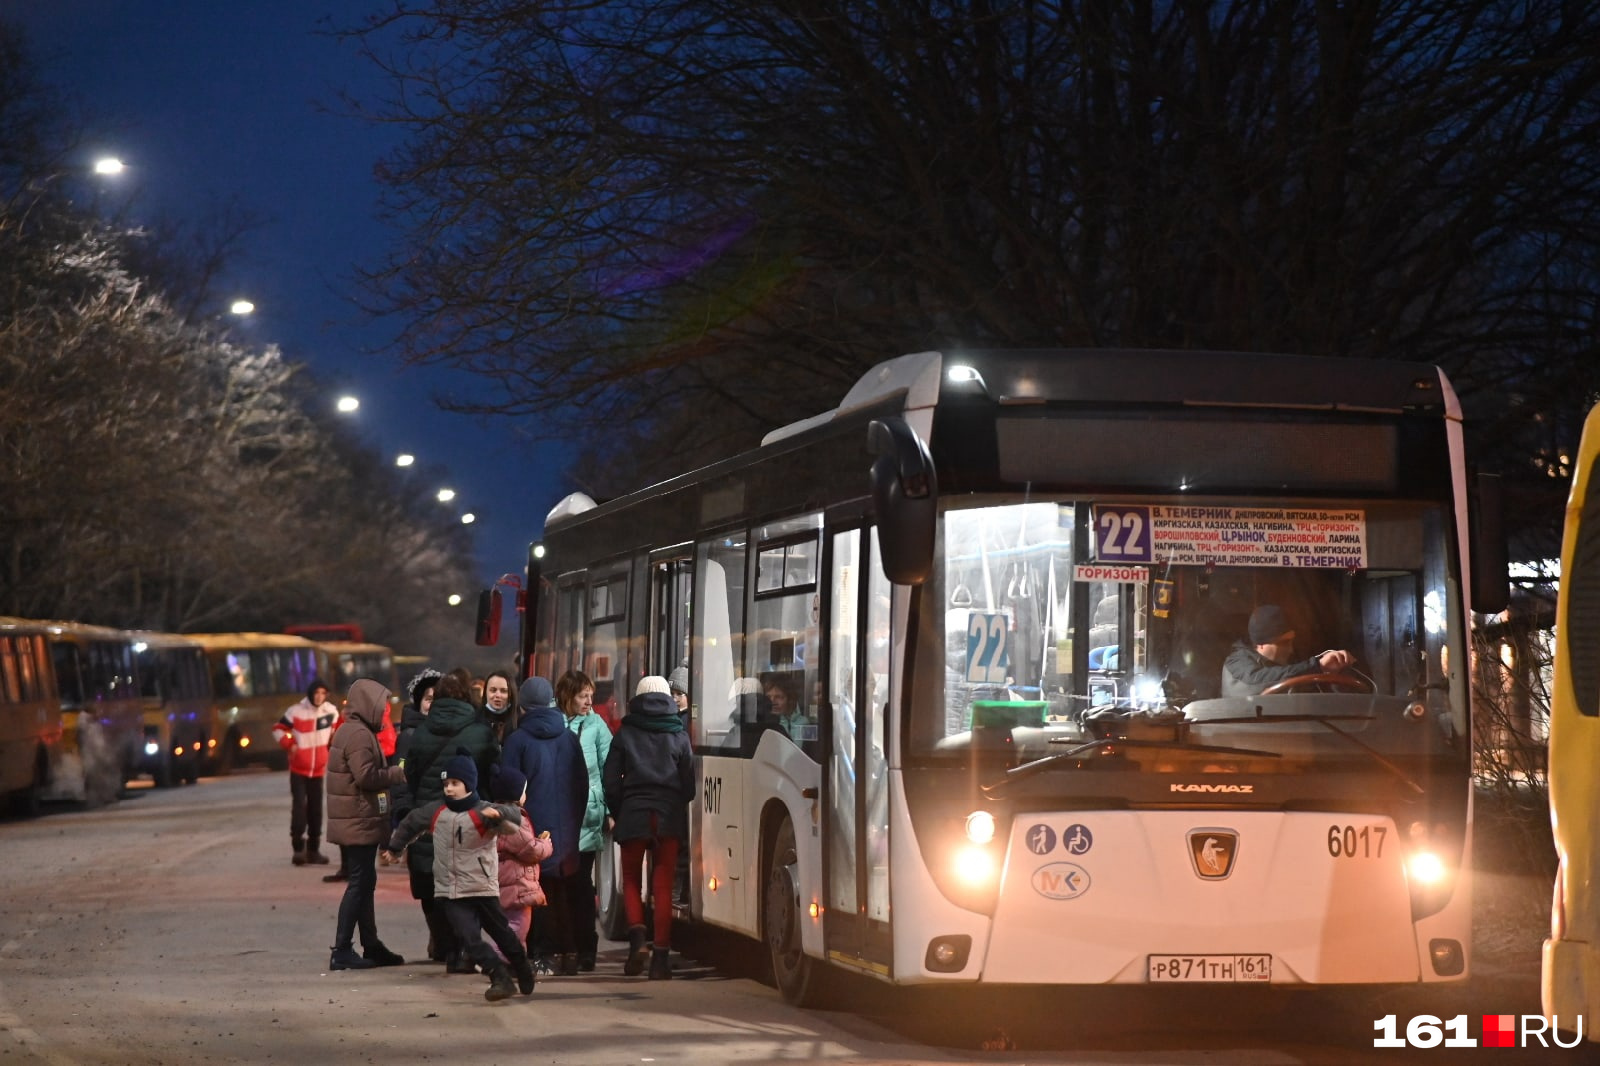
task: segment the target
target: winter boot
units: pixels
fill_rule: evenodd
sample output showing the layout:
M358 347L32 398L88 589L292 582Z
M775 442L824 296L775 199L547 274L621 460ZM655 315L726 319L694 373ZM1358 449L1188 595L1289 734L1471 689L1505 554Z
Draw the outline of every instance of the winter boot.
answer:
M648 980L666 980L672 977L668 948L655 948L652 953L648 975Z
M514 969L519 991L524 995L532 995L536 985L536 974L531 960L524 956L514 965Z
M329 967L331 971L375 968L379 964L359 955L350 947L334 947L331 952Z
M307 860L307 855L303 840L299 839L292 839L293 849L292 863L296 866L302 866L306 864Z
M497 962L490 971L491 983L485 994L486 1000L497 1001L511 997L518 990L510 970L504 962Z
M624 974L628 976L637 976L644 970L646 958L646 928L642 925L630 926L628 933L629 943L629 952L624 965Z
M476 966L465 951L456 951L447 959L446 972L450 974L469 974L477 972Z
M596 950L578 951L577 958L577 968L579 972L584 973L594 972L596 967L597 955Z
M309 841L305 854L305 860L307 864L320 865L324 865L329 864L330 860L327 856L319 851L319 840L313 839Z
M557 970L561 975L570 976L575 976L579 971L577 955L571 953L564 953L559 956Z
M374 946L365 948L363 954L364 958L379 967L403 965L405 960L401 955L389 949L380 942Z

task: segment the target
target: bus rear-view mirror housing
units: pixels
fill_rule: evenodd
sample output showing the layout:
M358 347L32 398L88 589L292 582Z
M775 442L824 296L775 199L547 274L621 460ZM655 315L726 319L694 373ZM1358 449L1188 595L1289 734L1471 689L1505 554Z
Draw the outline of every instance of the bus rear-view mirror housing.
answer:
M937 507L937 481L931 456L924 442L903 418L889 417L872 421L868 428L868 451L875 456L870 471L871 492L877 517L883 570L890 582L912 585L921 584L931 572Z
M498 642L502 611L502 600L499 587L482 590L479 595L476 624L476 644L480 646L495 646Z
M1472 610L1479 613L1495 614L1505 610L1510 602L1508 545L1504 525L1504 510L1500 475L1481 473L1476 476L1474 505L1471 509L1470 549L1472 558Z

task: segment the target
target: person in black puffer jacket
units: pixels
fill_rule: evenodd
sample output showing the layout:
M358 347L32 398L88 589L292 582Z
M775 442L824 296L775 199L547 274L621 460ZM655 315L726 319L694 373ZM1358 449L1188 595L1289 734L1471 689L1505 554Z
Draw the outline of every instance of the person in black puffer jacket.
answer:
M481 718L464 685L453 675L445 675L436 682L432 704L424 720L411 735L404 762L410 809L425 808L444 799L442 774L448 761L465 748L485 781L499 753L492 728ZM444 956L449 973L472 973L475 969L451 928L442 908L435 905L433 870L434 853L431 835L423 834L406 851L412 896L420 902L436 956Z
M613 837L620 844L625 909L628 917L630 949L623 973L636 976L645 966L645 933L642 894L642 865L647 850L651 853L653 870L654 938L648 977L653 980L670 978L671 895L677 854L688 834L688 807L696 792L692 750L667 679L652 675L641 679L611 745L602 776L607 807L615 822Z

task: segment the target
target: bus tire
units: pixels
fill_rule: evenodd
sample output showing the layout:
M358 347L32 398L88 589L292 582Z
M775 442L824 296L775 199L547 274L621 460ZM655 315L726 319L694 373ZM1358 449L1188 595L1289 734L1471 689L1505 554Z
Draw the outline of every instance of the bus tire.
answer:
M798 858L793 823L785 816L777 824L768 853L763 891L762 930L768 949L774 983L787 1002L800 1007L816 1007L821 1001L821 963L803 953L801 941L802 914L799 896Z
M609 832L605 832L602 837L602 845L596 855L594 874L598 904L598 914L601 935L611 940L626 940L628 925L621 884L620 865L620 846L614 843Z
M157 755L155 763L151 771L151 775L154 787L161 789L172 788L176 781L175 759L170 750L171 744L169 741L163 744Z
M31 818L39 816L42 811L43 802L42 798L50 780L50 766L48 752L42 747L37 750L32 784L12 795L10 802L11 811L19 817Z

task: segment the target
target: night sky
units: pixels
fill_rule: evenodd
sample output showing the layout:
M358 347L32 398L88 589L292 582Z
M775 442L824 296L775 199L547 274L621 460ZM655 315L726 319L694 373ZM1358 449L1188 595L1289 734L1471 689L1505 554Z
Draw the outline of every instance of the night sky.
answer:
M376 70L350 47L322 34L331 26L354 26L383 0L0 0L0 15L27 30L43 79L76 99L105 138L85 146L83 165L99 154L116 154L131 168L101 194L112 205L126 203L132 221L163 216L193 220L233 199L266 222L250 234L219 293L224 305L237 294L256 303L256 314L231 326L241 340L278 344L290 360L308 364L329 387L328 418L355 418L363 440L388 457L407 451L448 471L444 479L417 477L416 490L432 496L442 481L459 492L450 508L473 513L480 572L488 579L524 568L527 547L559 494L559 454L527 437L507 418L476 418L440 411L431 398L439 393L482 399L490 386L469 374L403 368L384 348L394 325L369 322L351 302L355 266L376 264L397 235L378 222L373 166L399 134L340 113L339 92L376 103L386 89ZM334 414L334 399L347 390L363 404L355 416Z

